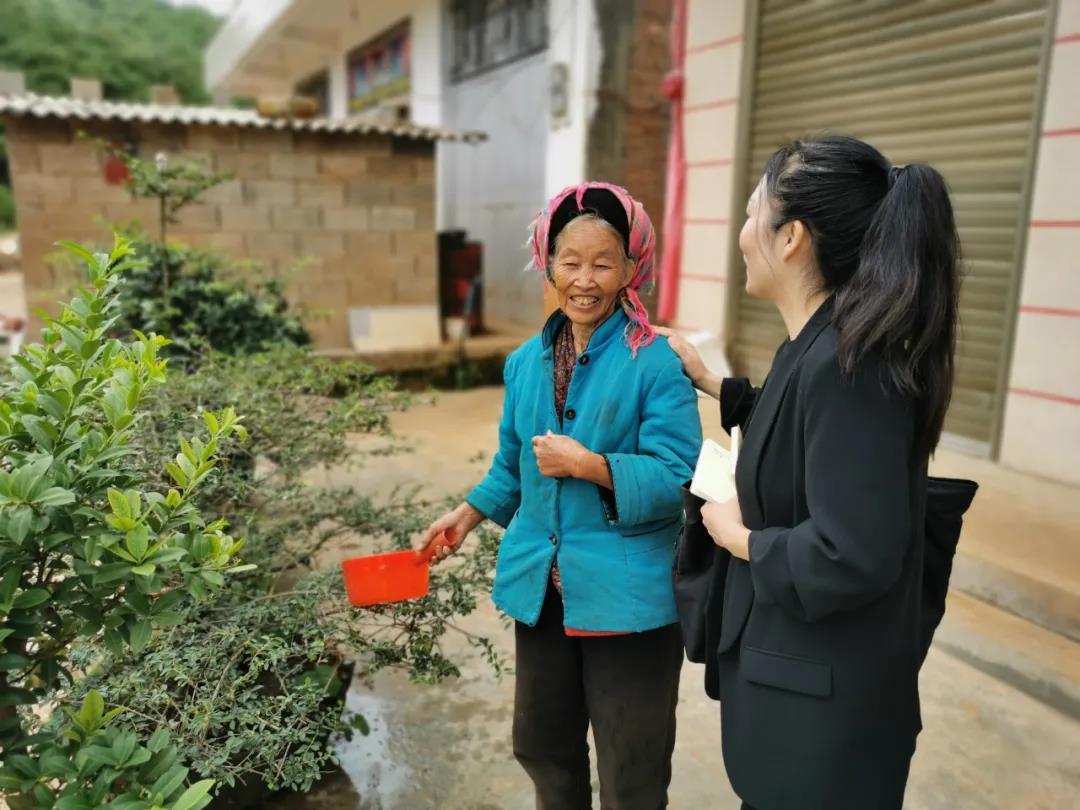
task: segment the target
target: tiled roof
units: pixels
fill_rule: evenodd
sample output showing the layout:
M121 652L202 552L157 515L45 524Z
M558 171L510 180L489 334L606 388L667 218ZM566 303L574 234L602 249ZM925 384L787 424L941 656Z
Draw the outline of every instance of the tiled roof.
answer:
M263 117L253 110L203 106L175 106L106 101L93 101L64 97L45 96L27 93L16 95L0 94L0 114L19 117L112 121L232 127L324 133L340 133L364 135L386 135L412 139L474 142L484 140L487 136L478 132L458 132L410 124L384 125L356 118L321 118L299 119Z

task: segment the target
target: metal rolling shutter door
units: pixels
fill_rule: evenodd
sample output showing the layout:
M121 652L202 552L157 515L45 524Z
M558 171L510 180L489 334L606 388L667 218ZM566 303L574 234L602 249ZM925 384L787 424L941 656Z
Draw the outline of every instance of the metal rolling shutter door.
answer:
M752 103L747 193L755 187L768 154L793 137L827 131L848 133L869 141L896 163L927 162L943 172L952 190L962 244L964 271L956 384L945 430L978 443L990 443L997 410L1002 406L1002 369L1006 367L1014 281L1017 275L1031 152L1041 55L1048 18L1046 0L947 0L839 2L820 0L762 0ZM736 369L760 382L786 333L772 305L748 297L740 284L733 358Z

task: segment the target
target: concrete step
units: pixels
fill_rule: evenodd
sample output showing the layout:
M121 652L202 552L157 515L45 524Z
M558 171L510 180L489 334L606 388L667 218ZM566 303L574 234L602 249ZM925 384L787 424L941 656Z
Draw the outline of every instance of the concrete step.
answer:
M972 458L941 450L932 463L932 474L978 480L980 489L965 519L951 583L955 588L1078 642L1080 637L1080 488L1013 471L986 460Z
M1080 720L1080 643L993 605L954 589L950 592L945 616L934 638L934 646L1011 685L1076 720Z
M1021 570L1013 564L1006 565L989 557L960 550L957 555L950 583L952 588L1014 614L1035 624L1075 641L1080 641L1080 590L1048 579L1036 570Z

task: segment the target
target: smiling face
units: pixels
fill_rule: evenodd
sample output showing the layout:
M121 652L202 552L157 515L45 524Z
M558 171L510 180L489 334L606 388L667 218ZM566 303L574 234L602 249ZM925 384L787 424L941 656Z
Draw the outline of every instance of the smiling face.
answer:
M596 216L585 215L568 223L558 236L555 253L551 260L553 280L559 307L572 322L580 326L595 326L605 319L615 308L619 292L629 283L632 266L625 254L621 237L611 225Z
M824 282L817 268L812 237L805 224L797 218L784 222L778 227L773 226L778 217L776 204L768 197L764 177L749 199L746 211L747 219L739 235L739 244L746 267L746 290L752 296L777 303L793 295L803 295L824 289Z
M763 179L750 197L746 210L747 219L739 235L739 244L746 266L746 290L750 295L772 301L776 297L777 269L783 264L782 247L782 235L771 227L773 210L765 190Z

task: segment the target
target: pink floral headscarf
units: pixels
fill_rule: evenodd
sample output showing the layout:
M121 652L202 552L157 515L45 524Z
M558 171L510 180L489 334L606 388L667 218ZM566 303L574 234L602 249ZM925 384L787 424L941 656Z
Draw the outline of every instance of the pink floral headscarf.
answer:
M586 182L565 189L551 199L529 227L531 234L528 244L532 252L532 259L526 269L543 271L553 284L553 279L549 261L549 235L552 216L569 196L575 195L578 209L584 209L583 198L588 190L605 190L611 193L624 208L629 226L628 254L635 267L630 282L619 294L619 302L631 321L624 335L634 357L640 347L649 345L657 337L638 293L651 291L654 284L655 233L651 222L642 205L620 186L601 182Z

